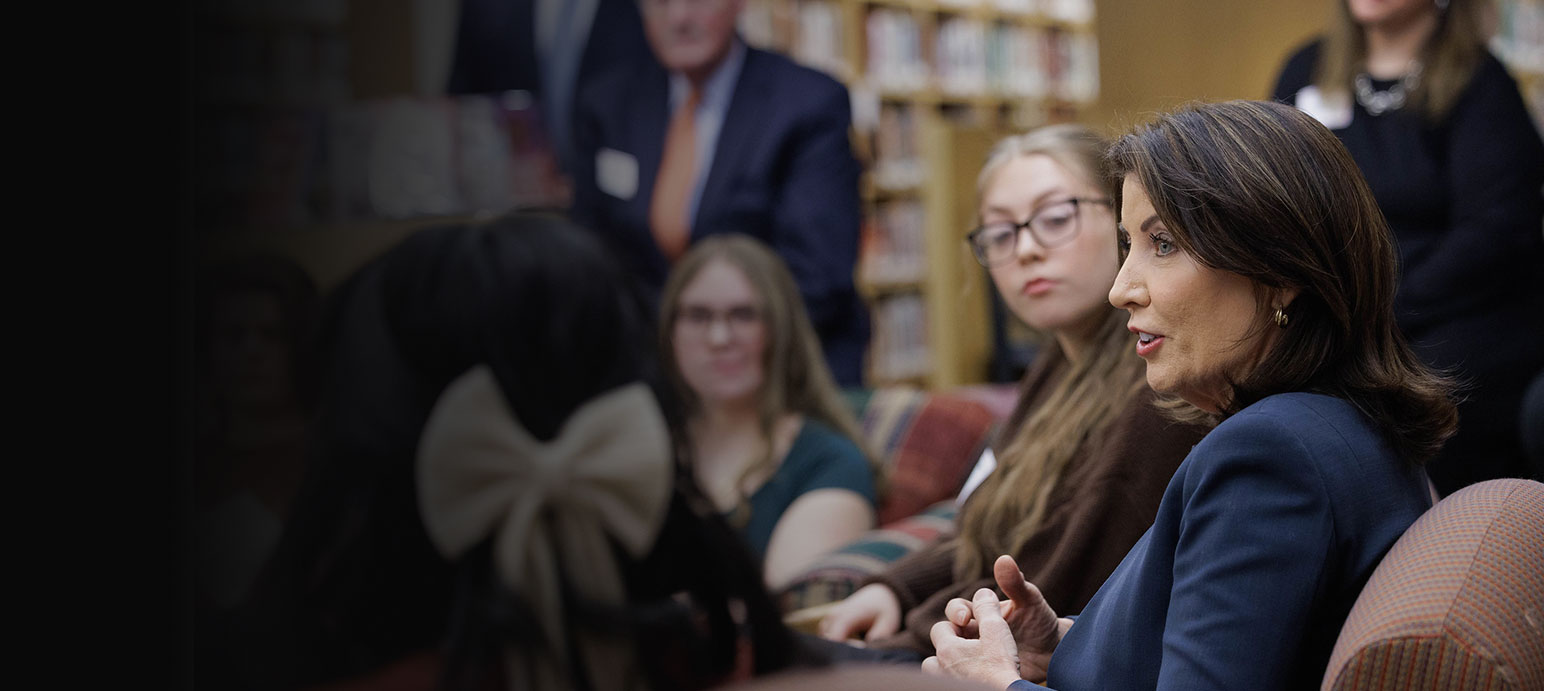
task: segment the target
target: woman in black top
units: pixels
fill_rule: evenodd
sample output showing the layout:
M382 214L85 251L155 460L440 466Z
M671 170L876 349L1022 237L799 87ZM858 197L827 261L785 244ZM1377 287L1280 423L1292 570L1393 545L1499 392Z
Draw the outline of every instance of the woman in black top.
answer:
M1357 161L1397 239L1401 271L1396 307L1400 328L1428 364L1454 372L1469 387L1460 409L1460 429L1428 471L1441 495L1489 478L1527 475L1518 427L1519 407L1526 385L1544 365L1544 242L1544 145L1511 77L1486 48L1480 0L1339 0L1342 9L1329 33L1293 54L1278 77L1273 98L1305 110L1333 130Z

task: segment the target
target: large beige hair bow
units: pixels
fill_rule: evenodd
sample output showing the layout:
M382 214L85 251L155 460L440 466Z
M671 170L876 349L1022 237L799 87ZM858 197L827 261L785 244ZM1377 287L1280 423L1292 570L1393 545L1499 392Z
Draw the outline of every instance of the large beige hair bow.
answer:
M636 666L628 643L577 632L580 660L570 658L563 583L573 596L592 604L622 604L626 596L612 541L636 559L646 554L655 541L668 509L672 480L671 442L658 404L644 384L636 383L614 390L578 408L551 442L538 442L512 414L490 369L481 364L455 380L439 398L421 437L417 461L419 504L429 537L444 556L454 560L485 539L492 538L494 563L504 582L536 612L547 648L507 651L509 682L517 687L570 688L569 664L579 664L597 691L611 691L637 686Z

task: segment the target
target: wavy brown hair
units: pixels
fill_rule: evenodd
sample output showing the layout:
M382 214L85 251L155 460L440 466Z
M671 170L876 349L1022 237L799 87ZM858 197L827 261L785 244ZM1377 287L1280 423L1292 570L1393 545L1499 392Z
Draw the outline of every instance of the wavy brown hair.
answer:
M1396 326L1393 306L1397 277L1396 255L1391 232L1367 184L1347 150L1327 128L1294 107L1272 102L1233 101L1184 107L1120 138L1108 154L1115 174L1136 177L1177 244L1203 266L1244 276L1255 283L1261 317L1257 329L1277 328L1268 318L1271 289L1298 289L1297 296L1284 310L1290 321L1259 365L1232 383L1231 399L1221 412L1225 417L1271 394L1299 391L1320 393L1348 400L1370 418L1401 457L1419 465L1434 456L1457 426L1452 383L1420 362Z
M1422 75L1418 84L1408 95L1408 102L1431 122L1440 121L1454 105L1469 82L1486 50L1483 30L1482 5L1478 0L1450 0L1447 10L1438 10L1436 29L1421 50ZM1335 0L1338 7L1315 68L1314 83L1324 94L1340 94L1349 103L1353 88L1353 79L1366 60L1366 46L1363 32L1350 13L1346 0Z
M1126 328L1126 313L1111 307L1098 327L1092 351L1076 363L1017 430L1008 430L997 468L972 495L960 514L956 543L955 577L960 581L978 578L999 554L1016 554L1042 525L1051 494L1085 442L1098 431L1108 426L1144 384L1144 362L1136 355ZM1032 155L1048 156L1113 198L1104 154L1108 141L1084 126L1066 124L1049 126L1000 140L989 153L978 178L978 194L983 193L999 169L1014 158ZM1046 338L1047 357L1061 357L1057 340Z
M809 318L797 285L783 260L767 246L750 236L732 233L711 236L696 242L671 271L663 289L658 333L661 357L666 376L683 401L688 417L701 413L701 401L688 386L674 358L674 325L680 313L680 296L688 284L710 263L723 260L738 269L746 278L761 301L758 308L766 330L766 347L763 354L764 383L757 395L758 417L764 444L762 457L748 466L736 484L743 493L745 479L771 469L778 461L772 450L772 430L779 416L792 411L826 424L856 444L870 464L877 490L883 487L882 467L867 447L850 406L843 399L826 364L820 343Z

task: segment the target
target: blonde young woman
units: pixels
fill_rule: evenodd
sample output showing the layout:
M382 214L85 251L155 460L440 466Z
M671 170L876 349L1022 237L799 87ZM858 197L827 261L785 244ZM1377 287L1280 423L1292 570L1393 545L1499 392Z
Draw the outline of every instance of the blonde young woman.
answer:
M992 584L992 558L1011 553L1033 573L1049 601L1074 611L1082 607L1152 521L1164 486L1190 447L1205 433L1202 427L1171 422L1154 408L1154 394L1143 382L1141 360L1134 354L1124 315L1106 300L1120 264L1112 192L1102 159L1105 142L1088 128L1060 124L1003 140L991 151L978 178L980 226L967 237L979 262L988 268L996 288L1016 316L1052 337L1024 376L1019 402L994 447L998 465L964 502L953 534L899 561L833 609L821 623L821 636L837 642L862 637L867 647L888 652L861 654L899 661L930 655L929 629L944 618L945 602Z
M1509 72L1487 49L1484 11L1493 9L1491 0L1337 0L1336 18L1326 35L1295 53L1284 65L1274 92L1275 100L1294 105L1326 125L1350 152L1395 236L1401 277L1394 307L1399 327L1425 363L1457 373L1469 386L1459 404L1460 430L1427 469L1435 485L1444 496L1474 481L1528 474L1517 420L1528 381L1544 368L1544 284L1531 279L1544 264L1544 144Z
M773 589L785 584L817 557L851 541L873 526L877 499L876 468L860 446L860 434L855 419L836 388L790 272L774 252L750 236L731 234L708 237L697 243L674 268L664 287L661 312L661 350L668 376L687 407L687 450L695 477L712 502L742 534L751 550L763 560L766 582Z

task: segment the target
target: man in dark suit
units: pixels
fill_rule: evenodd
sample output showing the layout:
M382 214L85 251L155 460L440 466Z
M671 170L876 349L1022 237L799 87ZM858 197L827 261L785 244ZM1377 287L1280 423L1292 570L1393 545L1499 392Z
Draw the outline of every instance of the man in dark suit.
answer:
M636 0L462 0L451 72L446 90L452 94L482 94L516 90L530 91L542 109L545 129L561 166L571 172L574 157L570 132L573 101L580 87L609 71L650 57Z
M862 384L862 361L870 333L868 315L853 283L860 223L859 166L849 145L850 103L847 88L827 75L798 65L782 56L747 47L736 34L734 25L745 0L640 0L648 43L658 61L643 61L584 86L575 107L574 220L603 233L646 284L659 291L674 261L692 241L712 234L740 232L767 242L787 263L797 282L838 384L850 387Z

